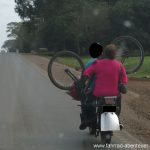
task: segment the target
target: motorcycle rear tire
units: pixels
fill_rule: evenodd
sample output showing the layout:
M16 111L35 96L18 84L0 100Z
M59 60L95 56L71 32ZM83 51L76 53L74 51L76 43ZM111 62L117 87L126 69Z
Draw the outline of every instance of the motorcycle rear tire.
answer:
M102 144L110 144L111 142L112 133L109 131L105 131L101 132L101 140Z
M89 134L91 135L95 135L96 131L96 129L91 127L89 127Z

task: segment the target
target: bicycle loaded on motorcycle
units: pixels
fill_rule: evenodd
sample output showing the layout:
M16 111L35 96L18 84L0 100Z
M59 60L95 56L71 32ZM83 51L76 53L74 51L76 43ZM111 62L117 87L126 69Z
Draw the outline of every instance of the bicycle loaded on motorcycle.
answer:
M93 97L89 89L90 79L83 77L84 68L84 64L82 60L78 55L73 52L69 51L62 51L55 54L50 61L48 68L48 74L50 79L54 85L60 89L69 91L69 95L70 95L76 100L81 102L80 106L82 111L85 112L84 108L85 109L90 108L92 113L90 117L85 119L89 120L85 123L89 128L90 134L98 137L100 134L102 143L106 144L111 142L112 134L113 136L113 131L118 131L122 129L122 126L120 125L119 118L121 104L120 102L121 98L121 94L118 96ZM142 66L144 59L144 54L142 46L137 40L132 37L128 36L122 36L112 41L117 47L119 51L118 54L118 58L125 66L127 74L132 73L138 70ZM119 89L120 93L126 93L126 88L120 81L119 85ZM81 123L85 116L81 111ZM136 58L132 64L132 66L130 62L130 58L132 59Z

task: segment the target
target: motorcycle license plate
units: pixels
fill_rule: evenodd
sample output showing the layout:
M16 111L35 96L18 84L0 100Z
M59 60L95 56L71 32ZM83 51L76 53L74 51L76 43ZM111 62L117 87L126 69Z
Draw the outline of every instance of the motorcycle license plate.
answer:
M116 97L105 97L105 104L108 105L114 105L115 103L115 101Z

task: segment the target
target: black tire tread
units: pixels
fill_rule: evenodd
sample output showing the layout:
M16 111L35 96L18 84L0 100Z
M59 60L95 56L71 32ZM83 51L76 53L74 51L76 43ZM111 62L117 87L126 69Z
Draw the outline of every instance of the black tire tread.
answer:
M118 41L122 39L130 39L135 42L140 49L141 57L140 55L141 58L139 63L135 68L131 69L128 70L127 68L127 74L130 74L135 72L139 70L141 67L144 61L144 50L142 45L138 40L131 36L120 36L118 37L111 42L111 43L115 43L114 44Z
M67 87L63 86L58 83L57 83L52 74L52 72L51 68L53 64L53 63L57 57L68 55L72 56L77 59L82 68L82 73L83 75L84 67L84 63L83 63L81 58L79 57L81 56L79 56L75 53L71 51L62 51L57 53L51 58L51 59L48 66L48 75L52 83L58 88L64 90L70 90L71 87Z

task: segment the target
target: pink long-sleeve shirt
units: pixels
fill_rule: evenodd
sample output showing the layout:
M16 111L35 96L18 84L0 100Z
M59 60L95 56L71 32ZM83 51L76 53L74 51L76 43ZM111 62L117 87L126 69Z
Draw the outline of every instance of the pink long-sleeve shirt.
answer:
M118 96L120 93L118 87L119 81L120 81L125 84L129 83L128 82L128 78L126 74L126 71L124 67L119 61L115 60L104 59L102 60L97 60L96 63L91 66L87 69L85 70L84 75L89 77L90 79L95 73L96 77L95 86L94 90L93 95L97 97L106 96Z

